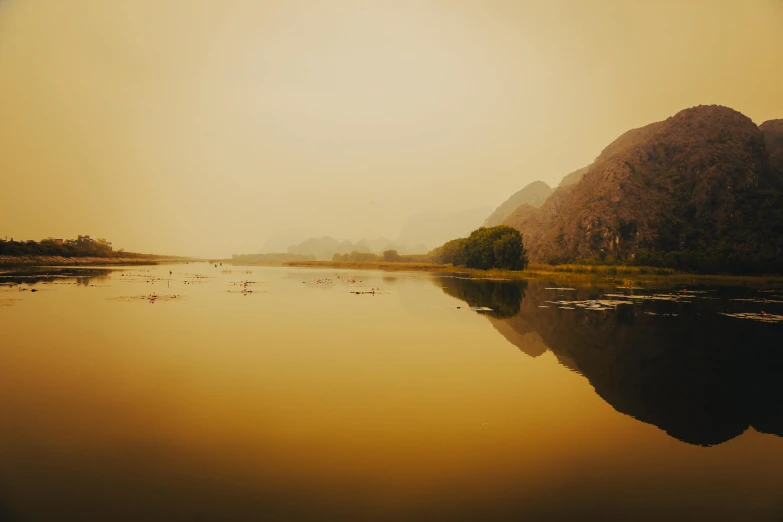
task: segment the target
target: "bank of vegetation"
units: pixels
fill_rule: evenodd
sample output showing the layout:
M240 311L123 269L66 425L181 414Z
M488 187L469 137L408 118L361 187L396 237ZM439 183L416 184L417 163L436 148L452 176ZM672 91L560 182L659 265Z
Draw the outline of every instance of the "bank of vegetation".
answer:
M336 253L333 255L332 262L364 263L430 263L431 261L427 255L400 255L397 250L385 250L382 254L378 254L354 251L349 253L342 254Z
M315 261L317 256L311 255L307 255L284 253L266 253L264 254L234 254L230 260L233 264L242 265L259 265L276 266L283 265L294 262L302 262Z
M387 251L382 254L355 252L348 254L335 254L332 261L301 261L286 263L290 266L329 268L426 271L440 273L451 273L480 278L519 279L533 278L603 280L638 281L668 278L675 280L712 280L716 279L780 281L777 277L760 278L753 276L744 277L726 274L697 272L692 269L693 264L683 263L680 269L661 263L655 263L655 258L641 256L632 264L620 264L610 257L585 259L574 263L529 263L525 246L519 231L509 226L481 227L465 238L452 240L424 255L402 256L395 251ZM652 260L655 264L641 264L645 260Z
M159 256L141 253L127 252L123 249L114 250L111 242L104 239L94 239L87 235L80 235L75 239L61 239L49 238L39 241L19 241L0 239L0 265L65 265L88 264L126 264L141 263L145 264L186 259L173 256Z

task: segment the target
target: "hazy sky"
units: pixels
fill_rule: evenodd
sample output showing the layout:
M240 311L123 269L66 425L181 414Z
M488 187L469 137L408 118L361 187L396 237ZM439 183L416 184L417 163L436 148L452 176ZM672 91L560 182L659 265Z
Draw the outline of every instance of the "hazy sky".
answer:
M278 229L301 227L342 239L396 235L405 217L428 210L460 210L498 204L536 178L555 185L564 174L590 163L605 145L627 129L665 118L690 105L718 103L735 108L758 122L783 117L783 0L694 1L416 1L100 0L0 0L0 236L29 239L86 235L108 238L128 250L212 256L257 251L268 236Z

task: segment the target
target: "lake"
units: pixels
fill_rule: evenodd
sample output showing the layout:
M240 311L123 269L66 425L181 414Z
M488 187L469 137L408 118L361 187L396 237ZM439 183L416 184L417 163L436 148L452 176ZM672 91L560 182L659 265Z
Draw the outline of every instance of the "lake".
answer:
M407 521L411 520L504 521L783 521L783 332L783 289L772 287L639 284L619 281L586 285L543 280L511 281L474 280L441 274L187 264L112 268L34 269L0 274L0 521Z

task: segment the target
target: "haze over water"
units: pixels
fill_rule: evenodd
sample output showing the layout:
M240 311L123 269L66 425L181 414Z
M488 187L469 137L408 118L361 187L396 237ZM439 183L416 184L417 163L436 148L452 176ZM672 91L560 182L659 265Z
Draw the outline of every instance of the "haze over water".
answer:
M192 264L114 269L43 270L43 275L5 273L0 279L0 520L7 522L65 520L95 521L504 520L778 521L783 515L783 434L781 325L750 321L721 313L783 312L779 290L721 287L655 289L619 289L607 284L569 290L547 281L510 282L466 280L429 274L220 266ZM562 303L593 299L635 302L595 311ZM658 300L605 297L606 293L662 297Z

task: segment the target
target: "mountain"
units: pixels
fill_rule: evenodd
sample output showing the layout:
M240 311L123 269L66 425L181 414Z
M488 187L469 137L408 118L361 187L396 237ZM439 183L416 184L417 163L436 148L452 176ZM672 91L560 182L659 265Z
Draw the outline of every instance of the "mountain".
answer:
M341 242L331 237L325 236L320 238L310 238L305 240L300 243L288 247L287 253L291 254L315 256L316 260L331 260L335 253L343 253L350 252L356 247L351 241L345 241Z
M743 272L783 270L783 125L781 120L770 121L759 127L741 113L722 106L700 106L684 110L666 120L628 131L606 147L577 183L556 188L540 208L522 204L504 222L522 231L531 262L562 262L594 259L605 261L635 262L701 270Z
M311 236L311 232L307 229L293 228L278 231L268 238L257 254L281 253L286 252L289 246L300 242Z
M396 242L385 237L381 237L376 239L363 239L357 242L355 250L361 252L381 253L386 250L398 250L399 253L403 253L406 249L405 247L396 243Z
M531 246L542 243L545 239L544 234L548 231L555 216L557 216L573 190L573 185L558 186L540 208L536 208L529 205L522 205L513 212L503 224L519 229L523 234L523 239L531 261L540 262L534 256L530 256Z
M783 180L783 119L768 121L759 126L764 138L765 145L769 158L769 165L774 174L772 178L778 180Z
M569 186L574 185L580 181L584 175L589 170L590 166L587 166L570 173L563 178L560 183L558 187L565 187Z
M560 188L568 187L574 185L579 182L590 167L588 166L572 172L563 177L557 188L553 189L542 181L535 181L529 184L513 195L496 209L484 222L484 226L488 227L505 224L523 205L533 209L540 208L553 193ZM523 213L528 212L523 209Z
M336 253L342 254L354 251L361 252L372 252L366 245L355 244L350 241L339 241L331 237L325 236L320 238L310 238L305 240L300 243L288 247L287 252L291 254L314 256L318 260L332 260L333 255Z
M406 245L422 245L426 247L425 251L441 245L453 238L466 237L474 230L480 227L486 216L492 209L483 206L482 208L468 209L459 211L441 212L436 211L423 213L412 216L405 221L400 230L396 243Z
M521 205L526 204L536 208L540 207L551 193L553 189L541 181L534 181L526 186L522 189L514 194L497 208L485 221L484 225L488 227L496 226L501 224Z

